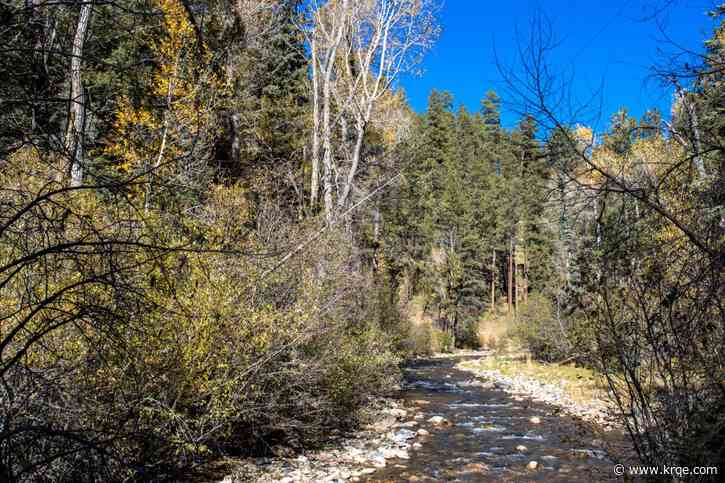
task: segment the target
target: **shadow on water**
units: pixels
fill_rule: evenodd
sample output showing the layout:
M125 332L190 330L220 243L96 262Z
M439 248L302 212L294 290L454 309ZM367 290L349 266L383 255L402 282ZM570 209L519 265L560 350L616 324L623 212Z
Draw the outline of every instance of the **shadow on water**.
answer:
M602 448L604 442L598 439L577 419L560 415L556 407L507 394L469 373L455 369L454 365L468 358L462 356L421 360L410 364L405 371L405 381L402 397L408 406L418 406L424 415L420 426L430 432L429 436L418 437L421 448L411 450L409 460L391 459L386 467L369 476L366 481L476 481L497 482L532 481L585 482L618 481L613 473L614 463ZM426 421L433 416L441 416L453 424L446 426L436 426ZM622 439L622 435L611 434L608 438ZM531 421L534 416L540 419L538 425Z

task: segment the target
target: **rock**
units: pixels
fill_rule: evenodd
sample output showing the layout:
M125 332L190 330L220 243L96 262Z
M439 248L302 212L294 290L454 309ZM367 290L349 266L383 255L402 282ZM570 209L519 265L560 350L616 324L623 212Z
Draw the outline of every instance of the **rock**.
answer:
M417 433L418 436L426 436L430 435L430 432L422 428L418 430Z
M422 448L422 444L417 442L415 443L413 443L412 448L417 450L421 448Z
M385 459L392 459L396 458L401 459L410 459L407 451L403 449L395 448L386 448L381 451Z
M358 482L362 481L360 477L356 476L353 476L349 481L357 483Z
M386 465L385 457L383 453L380 451L376 451L378 452L373 453L370 458L371 463L377 468L384 468Z
M401 423L397 426L399 427L408 428L413 427L418 425L418 422L416 421L406 421L408 422Z
M463 471L467 473L483 473L487 471L488 471L489 467L487 465L480 463L469 463L463 467Z
M541 419L537 416L533 416L535 417L530 418L530 422L533 424L539 424L541 423Z
M539 465L537 461L530 461L527 465L527 469L531 470L535 470L537 469Z
M415 400L411 401L411 404L419 406L426 406L430 404L430 401L422 400Z
M446 426L451 424L450 421L449 421L441 416L434 416L427 420L427 421L432 424L439 426L440 425L446 425Z
M402 409L395 408L387 411L390 415L398 419L402 419L408 416L406 410Z
M381 433L386 432L389 428L393 426L397 421L396 417L392 415L386 415L373 424L368 427L374 432Z
M291 483L295 480L291 477L287 476L279 480L279 483Z
M404 443L408 440L415 437L416 433L410 430L406 429L401 429L393 435L392 440L399 444Z
M527 451L529 449L526 446L522 445L518 445L516 448L517 451L522 453Z
M416 414L414 418L417 420L425 418L424 417L424 415L420 413L418 414Z

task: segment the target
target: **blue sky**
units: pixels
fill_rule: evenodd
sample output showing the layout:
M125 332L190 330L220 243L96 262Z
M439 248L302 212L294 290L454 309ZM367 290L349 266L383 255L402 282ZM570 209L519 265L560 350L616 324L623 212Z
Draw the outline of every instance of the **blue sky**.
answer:
M702 50L702 43L712 32L712 21L706 14L716 2L709 0L675 0L665 12L650 20L643 20L654 6L667 0L590 0L586 1L564 0L445 0L439 18L443 30L439 41L424 61L422 77L404 77L402 84L414 109L419 112L425 111L429 92L433 88L450 91L458 104L463 103L470 111L478 111L481 99L489 88L503 93L505 89L495 64L494 48L500 58L509 64L514 60L517 28L525 36L532 15L539 9L550 19L557 36L562 43L557 52L556 63L567 68L575 66L574 93L583 97L603 83L603 113L605 118L623 106L627 107L632 115L639 116L651 107L658 107L667 115L672 94L651 78L651 66L662 59L657 48L673 51L675 47L662 43L663 31L670 40L688 49ZM502 120L508 128L516 123L516 115L504 109Z

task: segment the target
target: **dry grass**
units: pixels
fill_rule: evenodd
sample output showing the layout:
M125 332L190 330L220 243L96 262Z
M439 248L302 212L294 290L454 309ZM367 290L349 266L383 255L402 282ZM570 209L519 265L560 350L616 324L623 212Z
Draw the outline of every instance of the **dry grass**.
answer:
M513 325L513 316L496 310L494 313L486 313L479 323L479 339L481 347L499 352L508 350L512 345L510 331Z

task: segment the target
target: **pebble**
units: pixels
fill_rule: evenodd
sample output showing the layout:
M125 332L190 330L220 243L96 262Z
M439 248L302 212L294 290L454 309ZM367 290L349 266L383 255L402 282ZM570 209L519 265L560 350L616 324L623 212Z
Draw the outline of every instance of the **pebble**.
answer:
M522 445L518 445L516 448L517 451L520 452L525 452L529 449L526 446Z
M527 465L527 469L531 470L535 470L537 469L539 465L537 461L530 461Z
M441 416L434 416L427 420L427 421L432 424L437 425L448 425L452 424L448 420Z
M407 451L403 449L395 448L385 448L381 452L385 459L410 459Z
M418 430L417 433L418 436L426 436L430 435L430 432L422 428Z
M388 411L388 414L398 419L402 419L406 417L407 415L407 411L403 409L401 409L395 408Z
M403 423L401 423L397 426L400 427L407 428L417 426L418 424L418 422L413 420L412 421L408 421Z
M535 417L530 418L530 422L533 424L539 424L541 423L541 419L537 416L533 416Z

